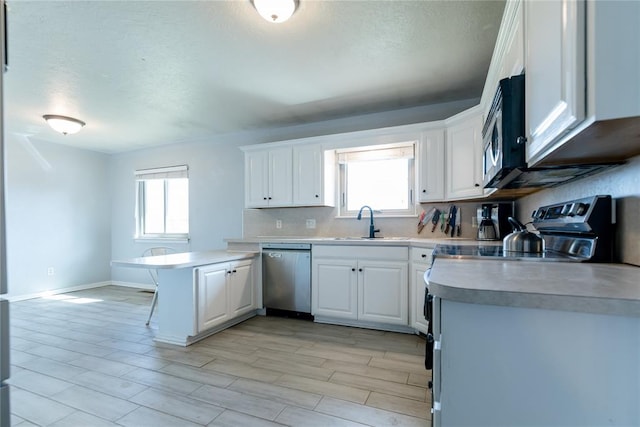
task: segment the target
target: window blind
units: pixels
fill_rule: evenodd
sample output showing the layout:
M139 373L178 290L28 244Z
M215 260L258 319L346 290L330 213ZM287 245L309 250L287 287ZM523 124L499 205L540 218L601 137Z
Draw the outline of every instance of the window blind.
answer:
M388 148L371 149L372 148L349 151L338 152L338 160L340 164L345 164L349 162L382 160L405 159L414 159L414 144L401 146Z
M178 165L180 166L175 166L158 168L138 170L134 172L136 180L138 181L159 179L182 178L188 178L188 165Z

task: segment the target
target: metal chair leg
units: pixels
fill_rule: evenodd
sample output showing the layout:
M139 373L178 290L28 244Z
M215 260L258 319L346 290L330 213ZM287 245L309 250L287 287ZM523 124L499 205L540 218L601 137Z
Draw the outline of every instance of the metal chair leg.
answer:
M150 311L149 316L146 323L147 327L149 324L154 311L157 301L158 287L156 286L153 297Z

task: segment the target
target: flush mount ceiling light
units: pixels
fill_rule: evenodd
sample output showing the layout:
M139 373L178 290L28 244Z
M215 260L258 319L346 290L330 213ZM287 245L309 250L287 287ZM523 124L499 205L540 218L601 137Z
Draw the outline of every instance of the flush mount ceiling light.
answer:
M252 3L260 15L266 20L273 23L282 23L289 19L295 11L298 5L298 0L252 0Z
M47 122L51 128L65 135L70 134L74 134L78 132L86 124L83 121L70 117L58 115L44 115L43 117Z

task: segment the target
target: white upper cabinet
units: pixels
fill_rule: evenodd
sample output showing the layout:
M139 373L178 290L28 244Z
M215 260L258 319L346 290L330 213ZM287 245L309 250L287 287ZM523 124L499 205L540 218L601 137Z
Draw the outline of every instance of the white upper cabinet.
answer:
M288 144L275 147L244 147L245 155L245 207L250 208L305 206L333 206L335 202L335 182L334 151L324 151L320 145L300 145Z
M481 100L481 104L483 107L484 118L486 118L490 109L493 100L500 80L512 76L522 74L524 67L524 25L523 0L507 0L500 28L497 38L490 66L485 83Z
M321 145L300 145L293 147L293 205L298 206L335 206L335 151L331 150L324 151Z
M526 0L524 4L525 30L526 115L527 119L527 161L530 167L541 162L545 164L626 159L640 153L640 142L637 137L640 120L640 71L640 1L589 1L581 0L535 1Z
M480 108L475 107L454 117L447 124L446 151L446 199L450 200L483 197L482 156L482 117Z
M444 174L445 162L445 132L443 128L423 132L417 146L417 155L418 185L417 189L419 202L427 202L440 201L444 200L445 194Z
M526 53L526 109L528 144L527 149L528 162L565 133L584 120L585 114L585 2L580 0L562 0L560 1L525 1L525 11L527 46Z
M292 151L290 147L245 152L245 207L266 207L287 206L291 205L293 196L292 187Z

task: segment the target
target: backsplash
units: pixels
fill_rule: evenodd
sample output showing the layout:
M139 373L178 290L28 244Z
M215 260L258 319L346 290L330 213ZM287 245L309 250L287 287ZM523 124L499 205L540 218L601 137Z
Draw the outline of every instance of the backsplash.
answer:
M617 261L640 266L640 155L630 160L627 164L578 181L538 192L518 200L516 204L519 219L524 222L530 221L530 214L536 207L580 198L595 195L611 195L615 201L617 222L615 239L616 243L616 255Z
M354 218L336 218L339 208L323 207L309 207L305 208L257 209L245 209L243 220L243 237L272 236L323 237L368 236L369 217L367 212L360 222ZM441 232L439 223L435 232L431 232L432 224L427 224L421 233L417 232L417 217L406 217L386 218L376 217L374 212L374 220L376 228L382 230L377 235L382 237L439 238L451 237ZM475 239L477 228L472 227L472 218L480 204L467 202L454 204L461 209L461 238ZM435 204L421 204L421 208L427 211L434 206L448 213L449 203L437 203ZM316 221L316 229L306 228L306 223L309 218ZM282 229L276 229L276 220L282 221Z

